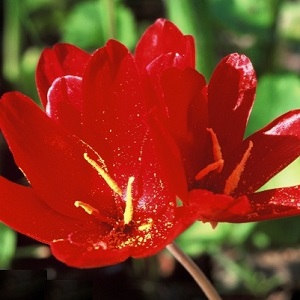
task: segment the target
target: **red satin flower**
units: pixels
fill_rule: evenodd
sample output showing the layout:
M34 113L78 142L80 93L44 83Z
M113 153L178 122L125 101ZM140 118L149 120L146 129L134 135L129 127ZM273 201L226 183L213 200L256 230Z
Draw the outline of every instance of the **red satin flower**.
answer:
M216 68L208 84L200 74L189 68L182 70L173 68L166 70L161 79L161 93L164 97L167 114L160 118L164 118L168 124L169 129L181 152L188 184L189 194L188 200L183 199L184 205L197 207L202 221L217 222L244 222L264 220L296 215L300 215L300 186L287 187L263 191L256 191L272 177L288 165L300 155L300 110L291 111L279 117L264 128L244 139L245 129L255 96L256 78L252 65L248 58L243 55L231 54L223 59Z
M176 207L177 190L186 191L186 180L179 180L182 169L175 152L167 151L169 141L164 142L157 149L156 134L148 120L153 106L157 102L153 86L147 75L151 70L152 77L158 78L161 72L169 66L194 67L194 46L192 37L183 35L171 22L160 19L148 29L141 39L133 56L122 44L112 40L90 55L72 45L59 44L43 52L37 68L36 82L44 110L35 105L29 98L17 92L11 92L4 95L0 102L0 126L18 165L28 180L29 186L21 186L0 176L0 220L20 232L50 245L53 254L68 265L79 267L95 267L118 263L130 257L138 258L155 254L171 242L197 218L195 210L188 207ZM173 169L168 169L171 161Z

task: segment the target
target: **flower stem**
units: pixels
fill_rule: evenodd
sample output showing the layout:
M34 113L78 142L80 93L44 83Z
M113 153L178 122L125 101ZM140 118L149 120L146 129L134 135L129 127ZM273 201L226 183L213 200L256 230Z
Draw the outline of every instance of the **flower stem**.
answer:
M116 5L115 0L111 1L112 0L106 0L105 2L104 0L105 10L106 12L107 10L107 21L106 25L107 29L107 35L108 35L107 39L115 39L116 37L116 11L115 13Z
M3 43L3 74L6 80L7 80L11 83L16 84L19 78L20 72L20 67L21 29L20 23L21 15L20 9L21 1L19 0L5 0L4 4Z
M175 243L174 243L167 245L167 249L177 260L190 274L205 294L209 300L221 300L221 298L216 290L208 279L204 274L189 256L184 253Z

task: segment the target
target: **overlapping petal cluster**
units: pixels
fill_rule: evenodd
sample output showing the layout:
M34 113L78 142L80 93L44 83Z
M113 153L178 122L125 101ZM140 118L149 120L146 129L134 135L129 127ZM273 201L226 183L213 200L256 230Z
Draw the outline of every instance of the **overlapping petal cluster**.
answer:
M209 83L197 72L188 68L181 70L170 68L161 77L161 88L168 114L162 114L160 118L168 127L168 131L172 136L180 150L189 191L189 197L182 197L184 205L197 207L200 214L200 220L214 224L218 222L245 222L265 220L297 215L300 213L300 185L263 191L258 191L267 181L287 166L300 155L300 110L291 111L279 117L260 130L245 138L245 130L255 97L256 83L256 76L252 64L246 56L235 53L226 57L218 64L213 73ZM169 73L173 73L171 82Z
M0 177L1 202L0 220L20 232L50 245L53 254L66 264L78 267L94 267L118 263L130 257L145 257L160 251L195 220L195 214L189 207L176 207L177 190L167 166L173 154L156 150L155 133L149 124L149 116L156 99L154 89L148 77L148 69L158 78L163 66L174 64L173 60L185 66L193 67L194 48L193 39L189 36L184 36L172 23L161 19L148 29L141 39L133 55L119 42L112 40L90 55L70 44L58 44L42 53L36 72L36 81L43 108L38 107L32 100L17 92L4 94L0 102L0 126L18 165L28 180L29 186L22 186ZM173 170L179 173L180 164L175 162ZM165 143L159 146L165 150L169 146ZM184 187L186 183L182 180L180 184Z
M193 37L181 34L177 27L167 20L160 19L147 29L132 55L125 46L113 39L90 55L72 45L59 44L43 52L36 71L36 81L43 109L34 104L32 100L17 92L6 93L0 100L0 126L18 165L30 183L25 188L0 176L0 220L20 232L50 245L53 254L68 265L79 267L94 267L118 263L130 257L146 257L161 250L197 219L214 224L218 222L243 222L263 220L299 214L300 198L300 186L256 192L262 185L300 155L300 110L292 111L278 118L264 128L245 139L244 133L255 96L256 76L250 61L245 55L232 54L224 58L215 69L209 83L195 69L195 54Z

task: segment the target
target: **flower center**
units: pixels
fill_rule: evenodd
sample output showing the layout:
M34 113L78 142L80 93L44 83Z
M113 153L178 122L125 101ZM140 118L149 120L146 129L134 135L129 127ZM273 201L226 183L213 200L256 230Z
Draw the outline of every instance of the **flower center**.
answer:
M122 189L118 185L114 179L109 175L107 171L103 170L105 169L99 165L96 161L89 157L85 151L84 158L97 172L104 180L114 193L122 197ZM134 176L129 177L126 190L125 199L125 209L123 213L123 218L124 226L128 224L132 221L134 212L133 205L132 189L132 185L134 181ZM80 201L75 201L74 204L77 207L81 207L87 213L91 215L93 214L99 218L106 223L111 224L112 219L105 217L101 216L98 210L87 203Z
M214 162L208 165L197 173L195 177L197 181L201 180L211 172L214 171L221 173L223 169L224 163L225 163L222 154L221 147L218 140L217 136L211 127L206 129L210 134L212 143ZM240 181L241 176L244 171L246 163L250 156L253 146L253 142L249 140L249 144L241 160L228 177L225 182L225 186L223 190L224 194L231 195L237 188Z
M95 249L104 248L102 249L112 248L116 248L120 249L126 246L136 247L138 245L151 245L152 236L151 232L153 225L153 218L138 219L133 220L134 212L133 183L135 179L133 176L129 177L127 183L126 190L124 193L117 183L109 174L104 162L96 152L93 153L98 157L97 161L93 159L85 152L83 155L84 159L92 166L116 195L117 207L122 215L122 217L112 218L102 215L101 212L90 204L80 201L75 201L74 204L75 207L83 209L87 214L95 216L98 220L111 226L111 228L106 235L97 237L97 238L90 241ZM122 197L123 196L125 200L125 207L123 210L123 205L118 205L119 203L118 197Z

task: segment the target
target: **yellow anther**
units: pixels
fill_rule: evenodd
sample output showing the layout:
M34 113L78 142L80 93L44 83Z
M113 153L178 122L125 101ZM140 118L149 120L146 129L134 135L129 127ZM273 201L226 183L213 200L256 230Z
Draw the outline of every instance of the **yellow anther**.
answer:
M197 174L195 177L196 180L200 180L210 173L210 172L224 168L223 167L224 163L223 159L222 159L218 161L210 164L208 165L203 169L199 172Z
M213 154L215 162L223 161L223 159L220 145L217 137L215 133L212 128L207 128L207 131L210 133L212 142L213 150ZM220 164L219 169L217 171L220 173L222 171L223 165L224 164Z
M132 190L132 186L134 179L134 177L129 177L127 186L126 195L126 204L124 213L123 218L124 216L124 223L125 225L130 223L132 221L133 215L133 203Z
M78 208L79 207L80 207L87 213L91 215L94 213L100 214L99 213L99 211L90 205L84 202L80 201L75 201L74 204L74 206Z
M250 155L251 151L251 150L253 147L253 142L251 141L249 141L249 145L240 162L235 168L226 181L224 189L224 193L228 195L232 194L239 184L240 178L243 172L247 161Z
M117 194L121 196L122 195L122 191L120 187L117 184L103 168L95 161L89 157L87 153L84 153L84 158L98 173L105 181L112 190Z

